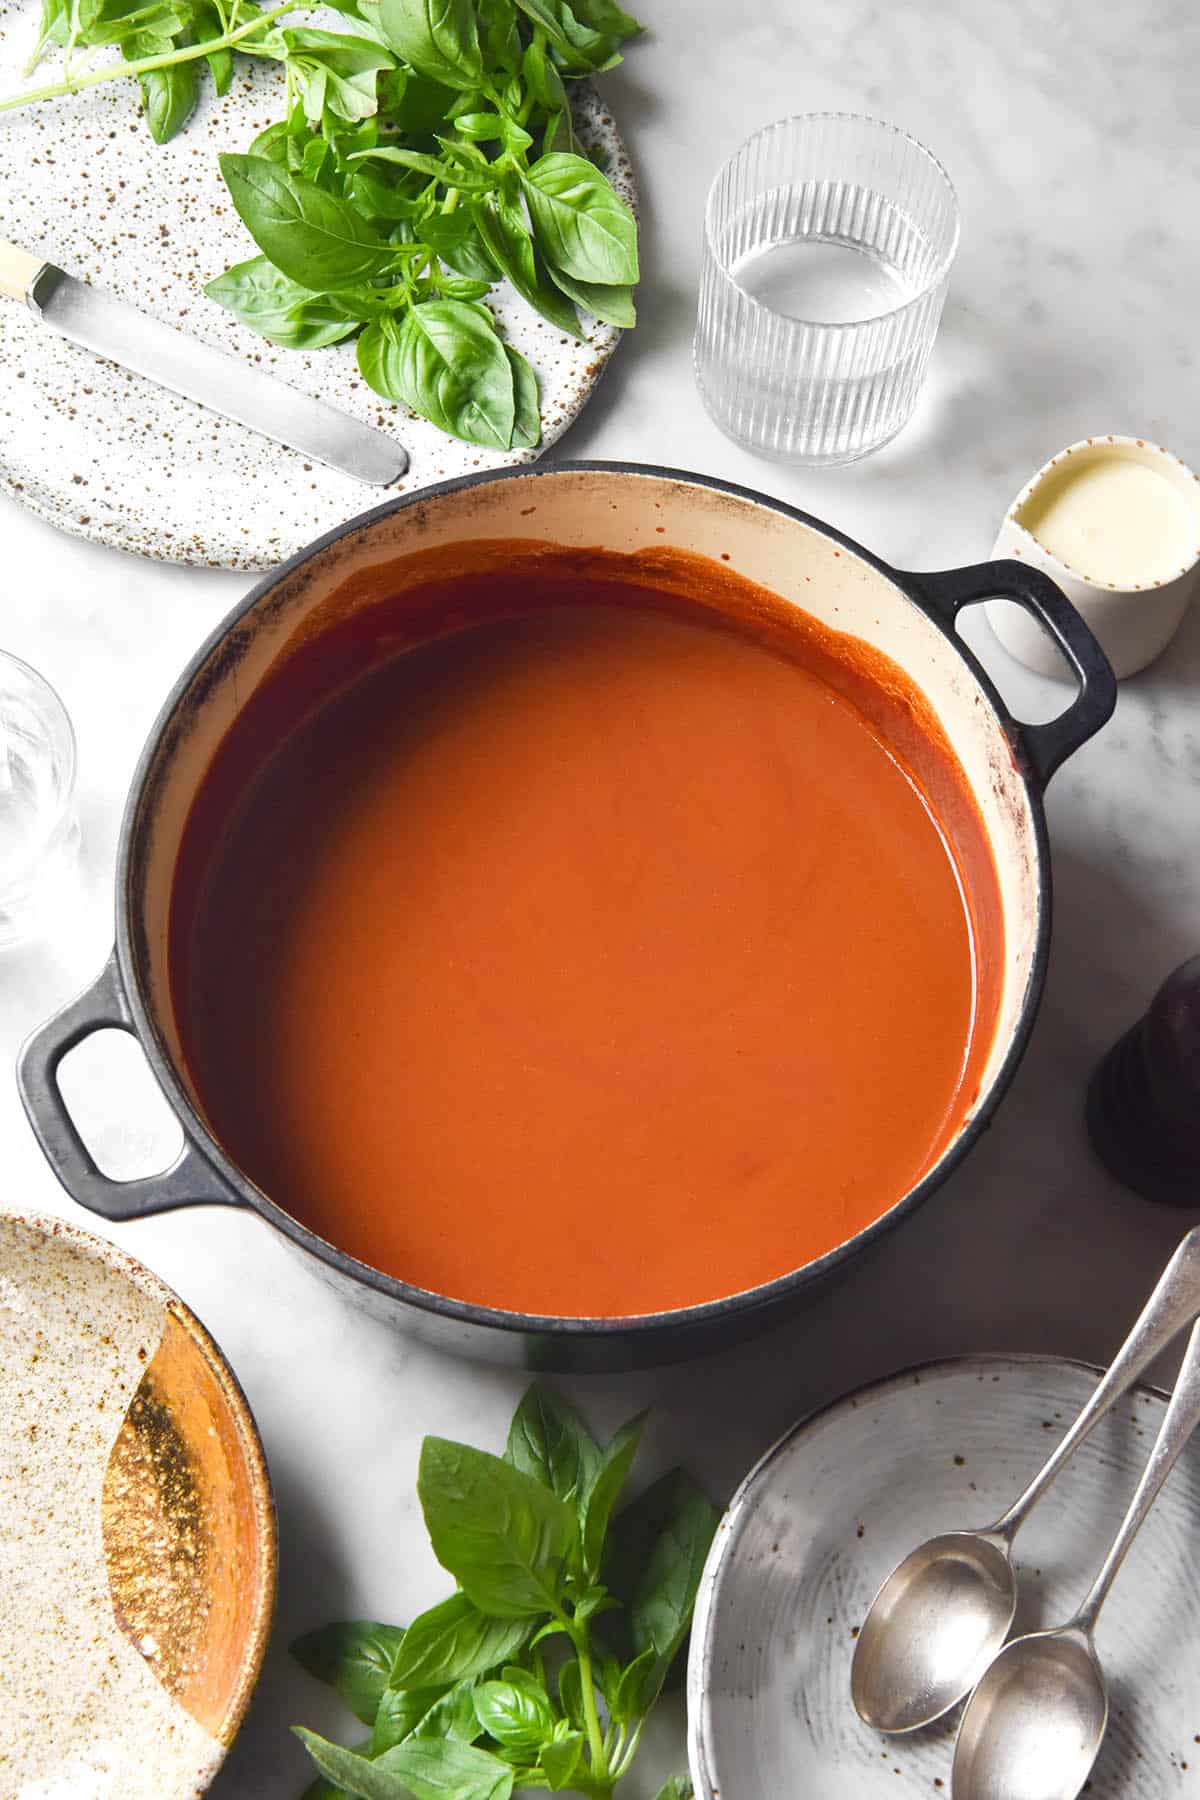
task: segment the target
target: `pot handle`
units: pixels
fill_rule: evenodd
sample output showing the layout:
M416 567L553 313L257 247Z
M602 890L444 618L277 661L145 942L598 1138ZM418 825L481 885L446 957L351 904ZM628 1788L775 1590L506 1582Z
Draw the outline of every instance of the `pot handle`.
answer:
M109 1027L137 1035L114 951L97 981L33 1032L20 1049L17 1065L17 1086L35 1136L60 1183L77 1203L111 1221L127 1221L185 1205L204 1203L243 1204L185 1135L184 1146L173 1166L152 1176L122 1181L107 1177L99 1168L75 1127L58 1084L58 1069L64 1055L95 1032Z
M1043 789L1059 766L1097 732L1113 714L1117 695L1116 677L1096 637L1048 574L1014 559L993 561L950 571L910 574L906 578L937 614L951 624L965 606L995 598L1008 599L1024 607L1048 631L1070 665L1079 685L1075 700L1057 719L1035 725L1009 720L1017 749L1036 783Z

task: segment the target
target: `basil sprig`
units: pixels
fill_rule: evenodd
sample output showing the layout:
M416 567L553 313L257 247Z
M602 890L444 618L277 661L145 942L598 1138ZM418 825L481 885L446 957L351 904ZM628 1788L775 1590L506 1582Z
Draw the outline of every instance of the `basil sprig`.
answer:
M0 102L0 109L55 97L118 76L137 76L152 138L162 144L187 124L206 66L219 94L232 82L235 53L283 65L288 115L261 133L246 154L221 156L220 167L238 216L261 253L209 281L207 295L276 345L309 351L356 337L359 372L372 389L465 441L498 450L537 445L541 434L537 375L501 334L484 298L502 277L558 332L582 338L581 312L621 328L635 324L632 290L639 274L636 221L603 172L582 153L573 131L568 84L620 62L620 45L642 28L612 0L331 0L346 29L333 31L291 21L305 0L263 7L250 0L45 0L32 67L55 45L64 49L64 79ZM123 62L81 70L71 62L75 51L100 45L119 49Z
M372 1735L354 1750L296 1728L321 1775L305 1800L506 1800L521 1788L564 1789L606 1800L629 1770L646 1722L687 1637L703 1564L716 1526L716 1511L683 1471L675 1470L618 1511L642 1431L643 1417L632 1420L602 1449L575 1411L548 1389L534 1385L516 1410L503 1459L438 1437L424 1440L417 1490L434 1553L458 1585L452 1596L415 1618L406 1630L365 1621L331 1625L298 1639L291 1651L308 1671L333 1687ZM658 1800L689 1800L691 1783L681 1776L665 1785Z

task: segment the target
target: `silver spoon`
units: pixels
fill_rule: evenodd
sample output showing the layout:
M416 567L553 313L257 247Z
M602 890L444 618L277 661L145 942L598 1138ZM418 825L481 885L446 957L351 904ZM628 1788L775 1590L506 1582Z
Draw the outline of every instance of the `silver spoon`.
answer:
M873 1728L889 1733L912 1731L942 1716L975 1687L1007 1638L1016 1610L1016 1578L1010 1555L1015 1534L1073 1453L1144 1369L1200 1311L1200 1230L1198 1226L1182 1240L1123 1346L1076 1421L1016 1503L989 1528L936 1535L909 1554L885 1580L871 1606L856 1643L851 1672L851 1694L860 1717Z
M1171 1470L1200 1421L1200 1323L1193 1330L1176 1386L1133 1500L1102 1567L1077 1614L1063 1627L1014 1639L994 1659L968 1703L958 1734L952 1777L953 1800L1076 1800L1096 1759L1109 1718L1107 1685L1092 1641L1096 1621L1121 1564Z

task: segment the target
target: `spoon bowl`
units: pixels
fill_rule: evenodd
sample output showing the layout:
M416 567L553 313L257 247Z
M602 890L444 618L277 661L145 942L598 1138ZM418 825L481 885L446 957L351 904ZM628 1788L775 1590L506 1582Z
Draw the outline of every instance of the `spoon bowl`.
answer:
M973 1694L958 1736L953 1767L952 1800L1075 1800L1087 1780L1106 1730L1108 1711L1106 1684L1088 1634L1074 1624L1014 1640L996 1657Z
M877 1594L856 1642L851 1671L852 1698L859 1714L868 1725L891 1734L912 1731L936 1719L954 1706L982 1675L1006 1639L1016 1610L1017 1587L1006 1538L993 1533L953 1532L936 1536L918 1547L895 1568Z

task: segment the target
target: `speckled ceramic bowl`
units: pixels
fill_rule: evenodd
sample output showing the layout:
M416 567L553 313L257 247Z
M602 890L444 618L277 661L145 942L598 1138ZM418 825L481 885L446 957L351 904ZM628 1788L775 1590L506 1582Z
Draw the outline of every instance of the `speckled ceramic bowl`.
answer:
M850 1699L850 1665L856 1632L882 1580L903 1555L935 1532L987 1525L1020 1493L1095 1386L1099 1370L1058 1359L971 1357L935 1364L860 1390L797 1425L767 1454L738 1491L718 1532L702 1581L689 1664L689 1753L698 1800L777 1800L792 1793L813 1800L890 1800L948 1795L958 1713L901 1739L882 1735L860 1722ZM1189 1792L1200 1776L1200 1593L1191 1575L1200 1505L1200 1439L1194 1439L1170 1477L1113 1590L1096 1632L1114 1703L1108 1734L1088 1785L1089 1800L1160 1800ZM1020 1593L1017 1632L1052 1626L1072 1615L1125 1511L1166 1405L1162 1393L1138 1387L1096 1429L1022 1530L1016 1545Z
M534 313L506 282L495 289L495 308L507 339L532 362L542 387L543 439L539 446L500 453L461 442L379 398L359 377L353 343L309 353L275 348L204 295L204 282L254 251L219 175L218 153L242 150L284 110L282 77L276 64L242 58L229 94L218 99L207 81L188 127L163 147L153 144L140 113L135 82L105 83L64 99L0 115L0 238L42 255L70 273L106 286L144 311L368 423L396 433L411 452L410 470L391 492L408 492L467 473L533 461L573 423L623 334L589 318L584 340L573 340ZM128 551L183 563L251 569L270 568L377 499L376 491L176 396L56 335L15 302L0 302L0 489L68 532ZM585 82L574 87L576 128L583 145L602 160L618 192L636 207L634 173L614 120L597 91ZM21 73L38 35L35 0L0 0L0 95L51 79L55 58L30 81Z
M276 1589L276 1527L269 1477L254 1421L237 1381L204 1326L155 1276L111 1245L53 1219L4 1212L0 1217L0 1664L6 1673L0 1707L0 1793L100 1800L183 1800L206 1789L239 1727L265 1652Z

